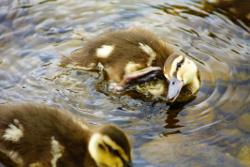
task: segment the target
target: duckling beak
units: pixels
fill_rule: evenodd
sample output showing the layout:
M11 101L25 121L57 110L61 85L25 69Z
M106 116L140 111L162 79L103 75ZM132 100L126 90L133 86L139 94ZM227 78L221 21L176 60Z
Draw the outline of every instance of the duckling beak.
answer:
M169 86L168 90L167 101L171 102L175 101L179 94L184 84L183 81L178 80L178 79L173 76L172 76L169 82Z

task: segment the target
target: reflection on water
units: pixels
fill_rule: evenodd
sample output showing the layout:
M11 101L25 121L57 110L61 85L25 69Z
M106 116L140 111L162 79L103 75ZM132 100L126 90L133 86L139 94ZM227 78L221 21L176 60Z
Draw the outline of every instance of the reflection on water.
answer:
M31 101L51 105L57 105L79 115L86 117L91 124L98 125L108 122L119 124L130 137L134 148L134 158L135 166L232 166L250 165L250 120L250 95L250 45L250 28L240 20L234 19L218 8L189 0L167 1L101 1L63 0L1 0L0 5L0 103ZM202 82L201 87L194 100L188 103L169 105L162 101L152 101L137 93L131 92L125 92L118 95L108 93L102 74L60 67L59 59L60 55L67 55L84 45L85 41L105 31L122 28L126 28L131 26L141 26L153 31L173 46L178 51L184 53L194 60L199 68Z

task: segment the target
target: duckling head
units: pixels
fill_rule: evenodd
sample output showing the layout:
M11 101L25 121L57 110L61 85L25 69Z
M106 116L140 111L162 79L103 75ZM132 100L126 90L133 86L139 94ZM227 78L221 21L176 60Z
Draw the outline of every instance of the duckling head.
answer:
M109 124L104 126L94 133L90 139L88 148L91 156L99 167L133 167L132 160L132 149L129 141L127 137L121 129L116 126L112 124Z
M183 86L190 84L194 81L198 81L197 77L198 73L198 70L196 64L191 60L185 56L182 55L177 53L174 53L167 59L164 65L164 73L165 77L169 80L169 85L168 90L167 101L172 102L176 100L181 91ZM194 88L197 89L198 91L198 88Z

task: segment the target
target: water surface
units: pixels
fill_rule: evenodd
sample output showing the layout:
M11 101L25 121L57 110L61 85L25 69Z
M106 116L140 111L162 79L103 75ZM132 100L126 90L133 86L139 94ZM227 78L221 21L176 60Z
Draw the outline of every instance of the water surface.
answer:
M68 0L1 0L0 7L0 103L25 102L34 102L57 106L68 110L77 115L85 117L91 124L96 125L112 122L118 124L130 136L134 149L134 160L135 166L147 167L158 166L191 166L245 166L250 165L250 140L250 96L250 45L250 28L242 21L236 18L232 18L227 12L208 4L204 4L199 1L183 0L126 1ZM201 87L194 100L188 103L171 105L161 101L155 101L137 93L125 92L118 95L108 93L102 73L97 73L60 67L60 55L67 55L83 46L87 40L99 35L105 31L131 27L138 26L144 27L154 32L174 47L176 51L183 53L195 61L199 68L202 82Z

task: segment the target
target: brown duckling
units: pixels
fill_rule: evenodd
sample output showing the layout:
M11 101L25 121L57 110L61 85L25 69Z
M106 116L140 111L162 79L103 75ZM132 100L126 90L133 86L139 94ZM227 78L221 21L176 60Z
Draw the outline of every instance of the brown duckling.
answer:
M203 2L207 2L217 6L227 11L233 15L233 17L245 18L246 19L250 20L250 1L248 0L203 0Z
M122 130L115 125L111 124L108 124L98 128L93 128L89 125L71 114L67 112L54 107L50 107L38 104L21 104L17 105L1 105L0 108L0 151L4 153L20 166L27 167L111 167L132 167L131 159L132 149L129 140Z
M61 64L69 66L71 65L76 68L87 70L98 70L98 65L102 65L111 83L109 89L115 92L124 89L128 84L151 74L160 74L166 78L170 82L157 82L156 89L159 91L145 91L154 95L167 95L167 101L173 102L174 100L182 102L189 100L199 89L200 85L198 70L196 65L192 60L181 54L175 52L171 46L170 46L164 41L158 38L154 33L139 27L135 27L128 29L108 32L89 41L79 50L73 53L68 57L63 56ZM166 83L168 88L166 90Z

